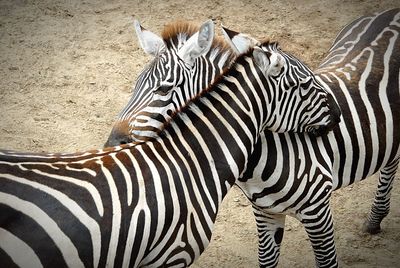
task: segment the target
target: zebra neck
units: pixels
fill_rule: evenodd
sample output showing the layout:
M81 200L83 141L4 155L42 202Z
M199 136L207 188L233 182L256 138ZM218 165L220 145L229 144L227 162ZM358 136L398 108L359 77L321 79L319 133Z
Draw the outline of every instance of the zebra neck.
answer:
M215 83L186 106L169 121L160 135L159 142L172 141L186 157L193 160L199 165L206 163L215 180L219 180L221 185L225 184L230 187L244 171L248 157L252 153L254 144L262 127L263 112L266 100L263 88L258 83L254 83L250 86L244 81L255 81L259 73L255 70L251 59L247 57L238 62Z

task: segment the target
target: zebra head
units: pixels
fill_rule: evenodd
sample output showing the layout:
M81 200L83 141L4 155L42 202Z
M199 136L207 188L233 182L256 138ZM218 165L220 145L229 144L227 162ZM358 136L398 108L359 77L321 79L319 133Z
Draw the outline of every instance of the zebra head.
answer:
M325 134L340 122L341 111L337 103L332 96L315 77L312 71L298 59L292 55L281 50L277 43L271 42L266 42L263 44L249 35L233 31L223 27L223 33L225 38L237 55L244 53L251 47L256 46L253 53L253 56L256 63L264 72L269 81L275 84L276 91L270 100L277 108L273 109L267 124L266 128L272 131L277 132L295 131L296 132L308 132L318 135Z
M235 56L228 45L222 39L214 38L214 23L209 20L202 24L199 28L186 22L176 22L166 26L163 31L161 37L145 29L135 20L135 26L137 37L143 50L154 57L141 73L138 78L131 98L129 102L119 115L115 123L105 146L114 146L135 141L146 140L155 136L160 128L170 117L172 113L176 111L211 83L215 76L221 73L224 67L228 65Z

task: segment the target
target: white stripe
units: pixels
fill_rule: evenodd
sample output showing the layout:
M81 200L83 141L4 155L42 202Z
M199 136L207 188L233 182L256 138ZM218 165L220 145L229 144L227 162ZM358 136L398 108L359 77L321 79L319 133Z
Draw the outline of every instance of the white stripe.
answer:
M34 204L9 194L0 192L0 203L4 204L11 207L16 210L17 210L31 218L40 225L54 242L59 250L60 250L66 264L70 267L78 268L79 267L84 267L83 263L79 256L77 249L68 236L60 229L55 221L51 218L40 208Z
M350 184L352 165L353 160L358 162L361 159L354 159L352 140L349 133L344 120L341 120L340 124L339 122L340 132L343 136L345 151L346 151L345 156L345 165L343 175L343 182L342 187L346 186ZM345 83L338 77L337 77L335 73L328 73L331 75L337 80L340 88L345 98L351 112L351 117L352 117L357 138L355 142L359 143L358 144L358 148L362 148L364 145L364 138L362 134L362 128L360 124L360 120L352 98ZM357 162L357 167L359 164Z
M250 114L254 114L252 104L249 99L248 96L243 90L242 87L239 82L235 77L225 77L226 81L228 81L235 84L240 92L241 90L242 92L241 93L245 99L247 106L248 104L249 110L246 109L242 103L237 97L235 92L233 92L230 88L223 84L219 84L218 87L225 92L232 98L236 105L238 105L240 110L248 112ZM252 121L253 125L257 130L259 126L259 125L256 121L255 116L251 116L250 118ZM215 92L209 92L212 94Z
M207 236L206 237L204 226L201 226L198 211L194 208L188 191L187 182L188 180L192 180L193 190L200 205L202 200L199 194L197 186L194 182L194 177L186 158L189 156L184 156L179 150L174 141L175 138L188 146L185 142L181 132L176 124L171 124L177 135L173 138L168 134L168 139L175 153L177 153L179 158L184 163L186 171L188 172L189 178L184 176L178 164L176 163L174 158L170 157L174 164L180 180L181 185L184 190L184 195L187 208L187 217L181 226L180 231L177 237L168 237L170 243L173 238L173 245L180 247L184 247L186 246L182 238L182 231L187 237L188 243L192 248L194 252L194 257L195 259L199 257L201 253L197 242L193 236L193 231L191 230L190 215L192 215L196 224L196 230L199 234L201 238L203 246L204 247L208 246L209 240ZM219 204L221 203L222 199L221 191L219 181L215 179L219 176L214 174L215 166L213 169L211 166L214 166L213 158L211 157L206 159L212 159L210 165L211 169L213 174L212 178L204 178L214 182L217 190ZM199 213L202 214L207 222L207 226L212 230L214 224L210 217L209 213L203 210ZM182 119L189 128L194 130L191 132L195 135L199 133L192 128L193 126L186 114L182 114ZM168 256L169 252L174 248L170 246L163 256ZM205 152L209 148L206 146L200 146ZM216 211L215 203L211 202L214 211ZM197 160L195 156L191 155L193 162ZM206 192L210 189L206 188L204 189ZM198 142L202 145L202 140ZM161 265L160 260L157 264ZM164 148L167 152L168 149Z
M373 66L374 52L370 47L367 47L355 58L351 61L357 66L357 61L363 56L364 52L369 53L367 63L364 70L361 75L358 85L360 96L365 107L367 111L367 115L370 123L370 132L366 135L370 135L372 143L372 151L369 175L371 171L375 169L380 145L378 144L380 143L377 131L377 122L373 108L369 100L366 89L367 89L366 81L369 77ZM359 149L359 162L357 168L356 178L362 178L365 163L366 151L364 137L357 139L362 141L362 145ZM371 90L376 90L375 88L371 88ZM361 128L361 124L357 127Z
M397 40L399 35L397 31L387 30L393 33L393 37L390 38L390 42L384 55L384 71L383 76L379 84L379 95L380 103L382 104L382 108L385 115L386 137L386 149L384 158L383 163L387 162L390 156L392 148L393 142L393 133L394 135L393 126L393 117L391 112L390 105L387 94L387 86L389 79L389 75L390 67L389 65L392 53L394 50L394 46ZM377 38L378 40L387 31L383 31ZM372 42L372 45L377 44L374 42Z
M107 257L106 266L111 267L114 265L115 258L118 245L118 241L121 225L121 204L116 185L113 177L109 170L103 164L102 160L99 160L98 163L101 167L101 169L106 179L109 186L111 198L112 206L112 222L110 239L109 244ZM115 154L110 155L115 162L115 158L116 160Z
M83 172L87 173L91 176L93 177L97 176L97 173L93 170L86 168L79 169L77 168L73 168L67 165L66 166L66 170L68 170L78 172Z
M242 68L236 68L241 72L243 77L245 80L246 84L254 95L258 109L260 118L260 122L264 122L269 115L267 117L261 103L261 99L266 100L266 102L270 102L273 100L268 98L267 90L270 91L271 96L273 96L273 92L275 88L270 85L268 78L267 81L268 85L263 84L258 75L257 68L254 64L253 58L246 57L246 61L248 62L250 69L250 73L254 76L249 79L249 78L245 69L241 64L240 67ZM243 96L247 99L249 105L252 107L254 104L254 103L250 101L247 93L245 88L239 87L242 91ZM254 82L250 81L254 79L257 81L258 85L260 88L263 96L257 96L257 92ZM260 131L257 124L256 125L257 132ZM268 113L273 110L267 108ZM254 114L254 109L252 108L250 109ZM278 111L277 110L272 111Z
M114 157L115 162L120 169L123 175L126 185L127 198L127 202L128 206L130 206L132 202L132 179L130 175L130 174L126 168L117 157ZM126 154L127 154L127 151L121 151Z
M4 229L0 227L0 248L5 251L17 266L24 268L24 267L29 268L39 268L43 266L39 258L35 253L33 249L22 240L16 236Z
M178 129L175 124L174 127L178 137L182 137L179 140L188 152L188 156L184 157L182 153L173 145L176 150L176 152L179 156L184 164L186 169L188 170L189 178L192 182L193 190L195 194L197 200L202 208L205 208L205 203L202 198L200 194L199 189L188 162L189 161L186 160L189 156L195 166L198 173L198 177L201 181L201 185L207 197L208 201L212 208L214 213L217 213L217 209L216 205L213 200L209 190L209 186L207 186L206 181L214 179L216 177L210 178L205 178L202 171L198 160L197 155L186 141L182 136L183 136L179 128ZM183 119L185 123L189 128L194 130L192 132L196 137L200 137L196 134L198 133L191 121L186 117L181 119ZM208 226L212 226L213 222L208 212L205 210L203 213ZM201 146L202 151L205 147ZM196 220L197 219L198 215L195 215ZM203 141L199 141L200 145ZM186 184L186 180L182 182Z
M166 213L164 191L161 181L167 178L161 178L161 177L156 167L153 162L153 160L149 158L145 152L146 151L140 150L145 163L147 164L150 170L151 176L152 177L145 180L147 180L151 179L152 183L153 181L154 191L156 192L157 200L156 204L157 206L157 221L156 225L159 226L164 226L165 222L165 215ZM154 239L153 244L152 242L151 247L152 249L157 241L157 240L160 236L163 228L157 228ZM141 146L140 149L142 149Z
M133 256L135 260L133 267L139 267L140 263L141 262L148 244L149 234L151 219L151 212L148 206L146 198L146 189L142 172L139 165L134 157L130 151L125 152L130 158L133 165L138 187L135 191L138 195L138 202L135 206L130 222L126 244L124 254L123 263L123 267L128 267L131 263L132 251L133 245L136 240L136 233L137 231L141 232L143 230L137 230L139 213L143 211L145 219L142 238L137 255ZM140 147L136 147L138 154Z
M329 145L333 152L333 161L332 165L330 165L332 168L331 172L332 174L332 184L333 190L337 189L339 181L339 177L338 173L340 164L340 160L341 156L338 151L338 145L333 131L330 131L327 135L328 137ZM316 78L324 87L331 95L337 103L337 101L336 96L332 93L332 89L325 82L325 80L332 84L333 82L327 74L317 74ZM317 139L319 147L320 149L321 147L321 154L323 148L323 151L326 156L324 159L328 159L327 153L324 144L321 139ZM343 115L341 115L341 123L339 123L339 126L344 124L343 121ZM322 81L322 77L326 79Z

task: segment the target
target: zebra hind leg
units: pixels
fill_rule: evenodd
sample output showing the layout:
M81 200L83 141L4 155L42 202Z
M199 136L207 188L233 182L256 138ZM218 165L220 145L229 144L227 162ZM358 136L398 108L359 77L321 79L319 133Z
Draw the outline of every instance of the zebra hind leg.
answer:
M363 231L371 234L375 234L380 233L381 229L380 225L383 219L388 215L390 207L390 200L391 192L392 188L399 162L399 159L397 159L388 165L381 169L379 179L378 185L373 204L369 213L363 225Z
M258 233L259 241L258 249L259 259L259 267L276 267L278 263L279 259L280 251L280 247L284 232L285 218L287 216L280 214L271 214L263 211L253 205L253 209L256 221Z

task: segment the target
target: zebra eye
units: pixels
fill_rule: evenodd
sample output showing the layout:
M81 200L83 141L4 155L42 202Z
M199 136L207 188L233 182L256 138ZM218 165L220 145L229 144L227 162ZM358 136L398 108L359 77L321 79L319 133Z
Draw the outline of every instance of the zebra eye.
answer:
M312 83L312 79L307 79L306 81L301 83L301 87L304 89L309 89Z
M162 85L158 87L154 92L155 93L162 96L165 96L169 94L172 88L172 86L168 86Z

